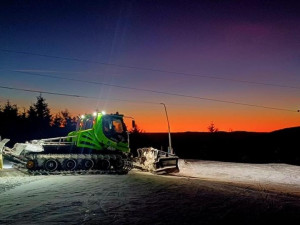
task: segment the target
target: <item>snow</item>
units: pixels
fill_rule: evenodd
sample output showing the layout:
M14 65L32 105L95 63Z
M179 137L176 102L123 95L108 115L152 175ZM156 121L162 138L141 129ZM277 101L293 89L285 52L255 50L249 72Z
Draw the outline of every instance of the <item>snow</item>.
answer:
M300 169L296 166L281 164L249 164L218 162L194 160L180 160L179 165L182 172L168 176L160 176L136 170L132 170L128 175L76 175L28 176L14 169L5 169L0 172L0 224L131 224L219 224L260 224L280 222L287 224L297 224L300 218Z
M199 178L208 180L225 182L236 185L240 185L255 188L260 190L264 190L282 192L300 196L300 167L292 165L270 163L272 164L249 164L243 163L221 162L212 161L190 160L179 160L180 175L183 176Z

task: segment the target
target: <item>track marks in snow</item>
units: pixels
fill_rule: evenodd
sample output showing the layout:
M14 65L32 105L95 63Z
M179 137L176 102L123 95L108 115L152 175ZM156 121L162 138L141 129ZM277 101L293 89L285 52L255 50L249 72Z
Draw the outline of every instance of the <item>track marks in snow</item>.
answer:
M257 175L259 165L241 165L241 171L250 168L249 176L257 187L253 188L250 183L240 187L236 185L238 175L234 177L231 183L218 180L224 176L220 173L225 173L229 175L228 171L234 171L236 164L230 165L221 163L216 165L211 162L205 162L199 165L193 165L193 176L198 178L194 179L182 177L158 176L133 170L127 175L94 175L18 177L20 184L11 189L0 193L0 224L107 224L111 225L126 224L200 224L223 224L227 222L231 224L262 224L266 221L271 222L283 222L293 224L291 219L300 220L300 202L298 197L269 191L269 186L265 187L262 181L265 175ZM262 165L271 173L272 167ZM209 167L217 170L210 172ZM212 181L215 178L218 182ZM24 182L27 178L29 182ZM281 171L280 167L276 169Z

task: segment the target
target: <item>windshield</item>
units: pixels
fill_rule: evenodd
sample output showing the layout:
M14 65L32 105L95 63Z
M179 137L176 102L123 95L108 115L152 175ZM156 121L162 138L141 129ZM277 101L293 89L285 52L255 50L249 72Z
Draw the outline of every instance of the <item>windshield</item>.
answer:
M122 119L123 118L111 116L105 116L104 115L102 125L103 123L103 132L105 136L114 141L119 142L127 142L127 138L126 127Z
M76 131L80 130L91 129L92 129L94 124L94 118L92 117L88 118L85 119L79 118L78 122L77 120Z

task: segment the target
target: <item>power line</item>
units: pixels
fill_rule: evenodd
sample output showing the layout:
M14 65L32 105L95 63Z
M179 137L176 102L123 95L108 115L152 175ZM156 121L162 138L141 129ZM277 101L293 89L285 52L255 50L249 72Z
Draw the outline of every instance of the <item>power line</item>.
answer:
M155 93L168 95L175 96L190 98L219 102L226 103L242 105L249 106L265 108L271 109L275 109L277 108L270 107L260 106L253 104L242 103L233 101L222 100L210 98L203 98L203 97L187 95L175 93L161 91L149 89L131 87L120 85L111 84L100 82L83 80L79 79L71 78L67 78L53 75L49 75L34 73L19 71L13 71L15 72L36 76L45 77L55 79L59 79L72 81L86 83L98 85L108 86L134 90L139 91Z
M115 87L127 89L137 90L139 91L152 92L157 93L156 91L148 89L137 88L133 87L124 86L120 85L112 84L102 82L83 80L84 79L68 78L59 76L42 74L36 73L27 72L12 70L12 72L22 73L23 74L35 76L51 78L52 79L56 79L72 81L83 83L93 84L97 85L101 85Z
M244 103L232 101L223 100L210 98L201 97L185 95L168 93L169 95L173 95L187 98L191 98L201 100L202 100L225 103L230 104L246 106L251 107L262 108L266 109L283 111L292 112L299 112L295 110L286 109L282 108L272 107L260 105ZM63 96L81 98L99 99L101 99L97 97L80 95L63 93L54 92L42 91L38 90L26 89L12 87L4 86L0 86L0 88L5 89L23 91L37 93L42 93L46 94ZM122 101L140 103L155 104L159 104L161 103L151 102L141 102L129 100L114 99L110 99L108 100ZM163 93L165 92L161 92L159 93Z
M77 58L64 57L51 55L34 53L30 52L20 51L16 51L4 49L0 49L0 51L8 53L24 54L29 55L42 57L58 59L62 60L73 61L89 63L105 65L106 66L110 66L123 68L140 70L147 71L163 73L173 74L185 76L196 77L200 77L209 79L222 80L234 82L251 84L256 85L270 86L283 88L300 89L300 87L287 85L277 84L262 82L258 82L245 80L237 79L227 78L216 76L205 75L190 73L181 72L149 68L145 67L131 66L124 65L112 63L108 63L96 61Z
M161 104L157 102L143 101L138 101L122 99L106 98L97 97L80 95L63 93L55 92L51 92L38 90L28 89L19 88L4 86L0 86L0 88L5 89L20 91L22 91L34 93L41 93L45 94L63 96L79 98L94 99L110 100L115 101L120 101L136 103L153 104Z

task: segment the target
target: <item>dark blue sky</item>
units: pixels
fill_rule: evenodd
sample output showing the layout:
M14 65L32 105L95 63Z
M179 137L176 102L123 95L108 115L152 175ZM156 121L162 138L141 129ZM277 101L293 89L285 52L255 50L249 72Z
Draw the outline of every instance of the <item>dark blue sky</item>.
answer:
M211 120L222 130L268 130L299 125L300 119L296 113L285 112L206 101L154 93L47 78L17 72L24 71L32 73L93 81L194 96L295 110L299 108L300 89L294 88L285 88L225 80L231 79L262 83L300 87L300 41L300 13L296 1L174 1L0 1L0 49L13 52L0 51L0 84L4 86L100 97L99 100L91 99L76 99L54 96L45 96L54 112L66 108L75 113L89 112L97 108L113 112L117 110L139 118L144 129L148 131L165 131L165 123L163 112L160 105L142 104L110 101L115 98L136 101L165 102L168 106L173 127L175 131L194 130L205 130ZM2 105L8 99L22 107L28 107L35 99L36 94L1 89L0 101ZM146 70L134 69L82 61L76 61L25 54L20 54L15 52L24 52L130 66L223 78L224 80ZM183 123L182 117L186 118Z

